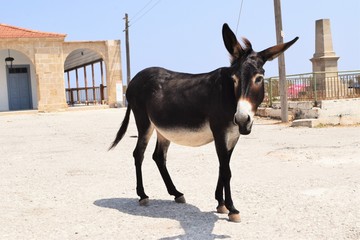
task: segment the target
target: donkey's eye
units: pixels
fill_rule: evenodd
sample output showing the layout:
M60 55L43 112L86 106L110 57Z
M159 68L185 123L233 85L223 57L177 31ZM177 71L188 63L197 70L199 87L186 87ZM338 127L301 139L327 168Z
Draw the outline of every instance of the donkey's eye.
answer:
M258 84L262 83L263 79L263 77L262 76L258 76L257 78L256 76L255 83Z

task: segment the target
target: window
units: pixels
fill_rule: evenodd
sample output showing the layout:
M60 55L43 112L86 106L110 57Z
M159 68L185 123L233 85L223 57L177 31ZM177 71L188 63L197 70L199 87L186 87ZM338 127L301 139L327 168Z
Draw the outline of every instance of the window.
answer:
M27 73L27 68L23 68L19 67L21 68L9 68L9 74L14 74L23 73Z

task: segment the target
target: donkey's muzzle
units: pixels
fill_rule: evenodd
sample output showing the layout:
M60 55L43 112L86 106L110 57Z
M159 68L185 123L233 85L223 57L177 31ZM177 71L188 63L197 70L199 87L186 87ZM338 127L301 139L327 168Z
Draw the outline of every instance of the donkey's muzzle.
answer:
M253 124L253 120L250 115L246 114L245 114L238 113L234 115L234 124L238 125L239 126L239 130L240 134L245 135L247 135L251 133L252 126Z
M237 107L236 111L234 115L234 123L238 125L240 134L245 135L246 135L250 134L252 127L253 123L254 111L253 105L250 100L244 99L240 99L237 105Z

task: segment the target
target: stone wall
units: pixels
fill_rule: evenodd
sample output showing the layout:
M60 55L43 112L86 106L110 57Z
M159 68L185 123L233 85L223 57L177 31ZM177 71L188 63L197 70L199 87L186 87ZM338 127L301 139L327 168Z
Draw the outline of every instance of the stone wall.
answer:
M44 112L60 110L67 108L65 93L64 74L64 61L62 47L62 41L42 41L34 45L35 50L35 54L34 58L35 68L38 84L38 109L40 112Z
M325 125L347 125L360 124L360 98L355 98L351 99L325 100L321 101L320 107L313 107L313 102L289 102L289 107L288 114L290 120L301 120L305 119L309 121L316 120L311 126L315 126L320 124ZM281 108L259 108L257 112L258 116L271 118L280 119L281 113Z
M37 88L37 104L34 104L40 112L44 112L64 110L68 107L66 101L64 75L64 64L67 56L74 50L81 48L88 48L94 50L102 56L106 67L106 82L108 94L108 103L110 107L123 106L122 79L120 56L120 40L108 41L69 42L64 42L64 37L53 38L26 38L0 39L0 49L9 49L18 51L25 55L31 62L30 67L31 70L35 69L36 82Z
M321 107L319 110L318 118L319 124L325 124L338 125L336 124L345 125L360 124L360 98L354 98L356 99L351 99L329 100L325 100L321 102Z
M121 59L120 44L120 40L110 40L106 41L95 41L63 42L63 54L64 62L69 54L76 49L80 49L84 48L92 50L96 52L101 55L105 63L106 71L106 81L108 97L108 105L111 107L119 107L124 106L122 87L122 76ZM121 92L117 91L117 89L121 89Z
M123 98L122 74L121 68L120 57L120 41L106 41L107 58L108 62L106 69L107 73L108 82L107 80L108 99L110 107L120 107L125 106Z
M46 111L53 111L65 109L67 108L65 97L64 84L64 62L62 48L62 44L64 40L63 36L58 38L40 38L42 39L33 38L0 39L0 49L10 49L18 51L25 55L31 62L30 67L31 69L35 69L35 73L37 86L37 96L38 100L36 105L39 111L43 112Z

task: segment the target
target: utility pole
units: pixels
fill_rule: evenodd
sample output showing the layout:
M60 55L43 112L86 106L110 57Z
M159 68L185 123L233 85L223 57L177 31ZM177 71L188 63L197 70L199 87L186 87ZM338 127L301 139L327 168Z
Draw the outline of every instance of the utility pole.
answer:
M128 15L129 14L125 13L125 17L123 18L125 21L125 30L126 46L126 58L127 76L127 87L129 84L131 79L130 66L130 55L129 38L129 24Z
M284 53L282 53L278 58L279 81L280 94L281 106L281 118L282 122L288 122L288 111L287 90L286 74L285 67L285 60ZM277 44L281 44L285 41L283 41L284 34L282 29L282 25L281 6L280 0L274 0L274 8L275 16L276 32Z

